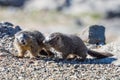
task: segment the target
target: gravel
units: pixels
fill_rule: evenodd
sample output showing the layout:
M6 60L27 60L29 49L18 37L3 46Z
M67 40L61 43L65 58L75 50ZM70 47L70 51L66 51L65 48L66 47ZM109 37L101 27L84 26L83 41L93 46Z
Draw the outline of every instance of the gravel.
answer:
M89 58L86 60L82 62L78 60L70 60L72 61L66 60L55 58L47 58L33 59L25 58L21 59L14 56L13 55L14 51L15 53L15 48L14 50L13 45L14 35L16 33L12 33L8 34L7 32L0 33L3 34L5 33L6 35L2 36L0 39L0 80L120 80L120 67L113 64L111 63L116 60L115 58L111 57L110 58L98 59ZM4 29L2 26L5 22L1 24L0 25L0 31L1 29L5 30ZM15 30L16 30L15 27L11 26L12 29ZM6 25L7 30L10 26ZM16 32L18 31L14 31L12 32ZM13 34L12 36L9 35ZM9 36L6 36L7 34Z
M33 60L25 58L21 59L16 58L9 55L6 56L2 57L1 56L0 61L0 79L7 80L77 80L81 79L82 80L118 80L120 79L119 74L120 76L120 68L112 64L105 64L101 62L102 63L94 63L96 62L92 60L90 61L81 62L77 61L73 61L59 60L47 59Z

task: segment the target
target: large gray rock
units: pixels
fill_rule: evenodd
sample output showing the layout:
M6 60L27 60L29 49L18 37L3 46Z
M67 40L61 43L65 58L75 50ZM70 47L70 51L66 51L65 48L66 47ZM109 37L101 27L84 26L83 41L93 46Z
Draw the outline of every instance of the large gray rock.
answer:
M3 22L1 23L0 24L0 55L4 54L3 55L5 54L2 52L12 53L14 49L13 46L14 35L19 31L22 29L18 26L14 26L12 23L8 22Z
M18 26L14 26L12 23L8 22L3 22L1 23L0 24L0 38L3 38L5 36L11 36L11 37L15 35L13 34L15 34L22 29Z
M90 25L89 32L89 41L87 41L91 44L104 45L105 43L105 27L100 25L92 25L91 27Z

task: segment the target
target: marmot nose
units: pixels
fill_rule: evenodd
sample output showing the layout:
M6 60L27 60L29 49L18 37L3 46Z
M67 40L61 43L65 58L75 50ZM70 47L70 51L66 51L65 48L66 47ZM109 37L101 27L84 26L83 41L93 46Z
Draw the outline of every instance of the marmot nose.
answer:
M25 41L23 40L21 40L21 43L25 45Z

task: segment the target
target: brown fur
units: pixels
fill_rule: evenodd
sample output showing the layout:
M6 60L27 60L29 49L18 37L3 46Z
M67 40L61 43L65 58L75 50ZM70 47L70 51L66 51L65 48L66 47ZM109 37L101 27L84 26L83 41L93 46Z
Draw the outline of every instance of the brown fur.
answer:
M47 36L49 37L45 39L44 43L49 46L54 48L55 49L60 52L62 52L62 56L65 60L65 58L67 59L72 58L79 57L84 60L86 59L87 55L87 53L92 56L99 58L110 57L108 56L113 56L113 55L109 53L103 54L105 53L96 52L88 49L84 43L78 36L74 35L68 35L61 33L57 32L59 33L53 33L49 35L51 36Z
M45 50L45 44L44 46L43 41L45 38L41 32L37 31L21 31L15 34L14 46L17 50L18 51L18 55L17 56L21 58L25 56L23 55L25 55L28 50L29 52L29 54L30 58L34 58L38 56L39 56L39 54L41 50ZM46 49L45 53L47 51ZM49 52L46 53L49 54Z

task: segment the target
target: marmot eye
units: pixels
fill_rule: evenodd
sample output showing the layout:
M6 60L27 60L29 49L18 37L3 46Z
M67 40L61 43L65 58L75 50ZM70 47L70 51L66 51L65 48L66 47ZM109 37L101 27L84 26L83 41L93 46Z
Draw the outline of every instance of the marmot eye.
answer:
M59 40L61 38L58 36L54 39Z

